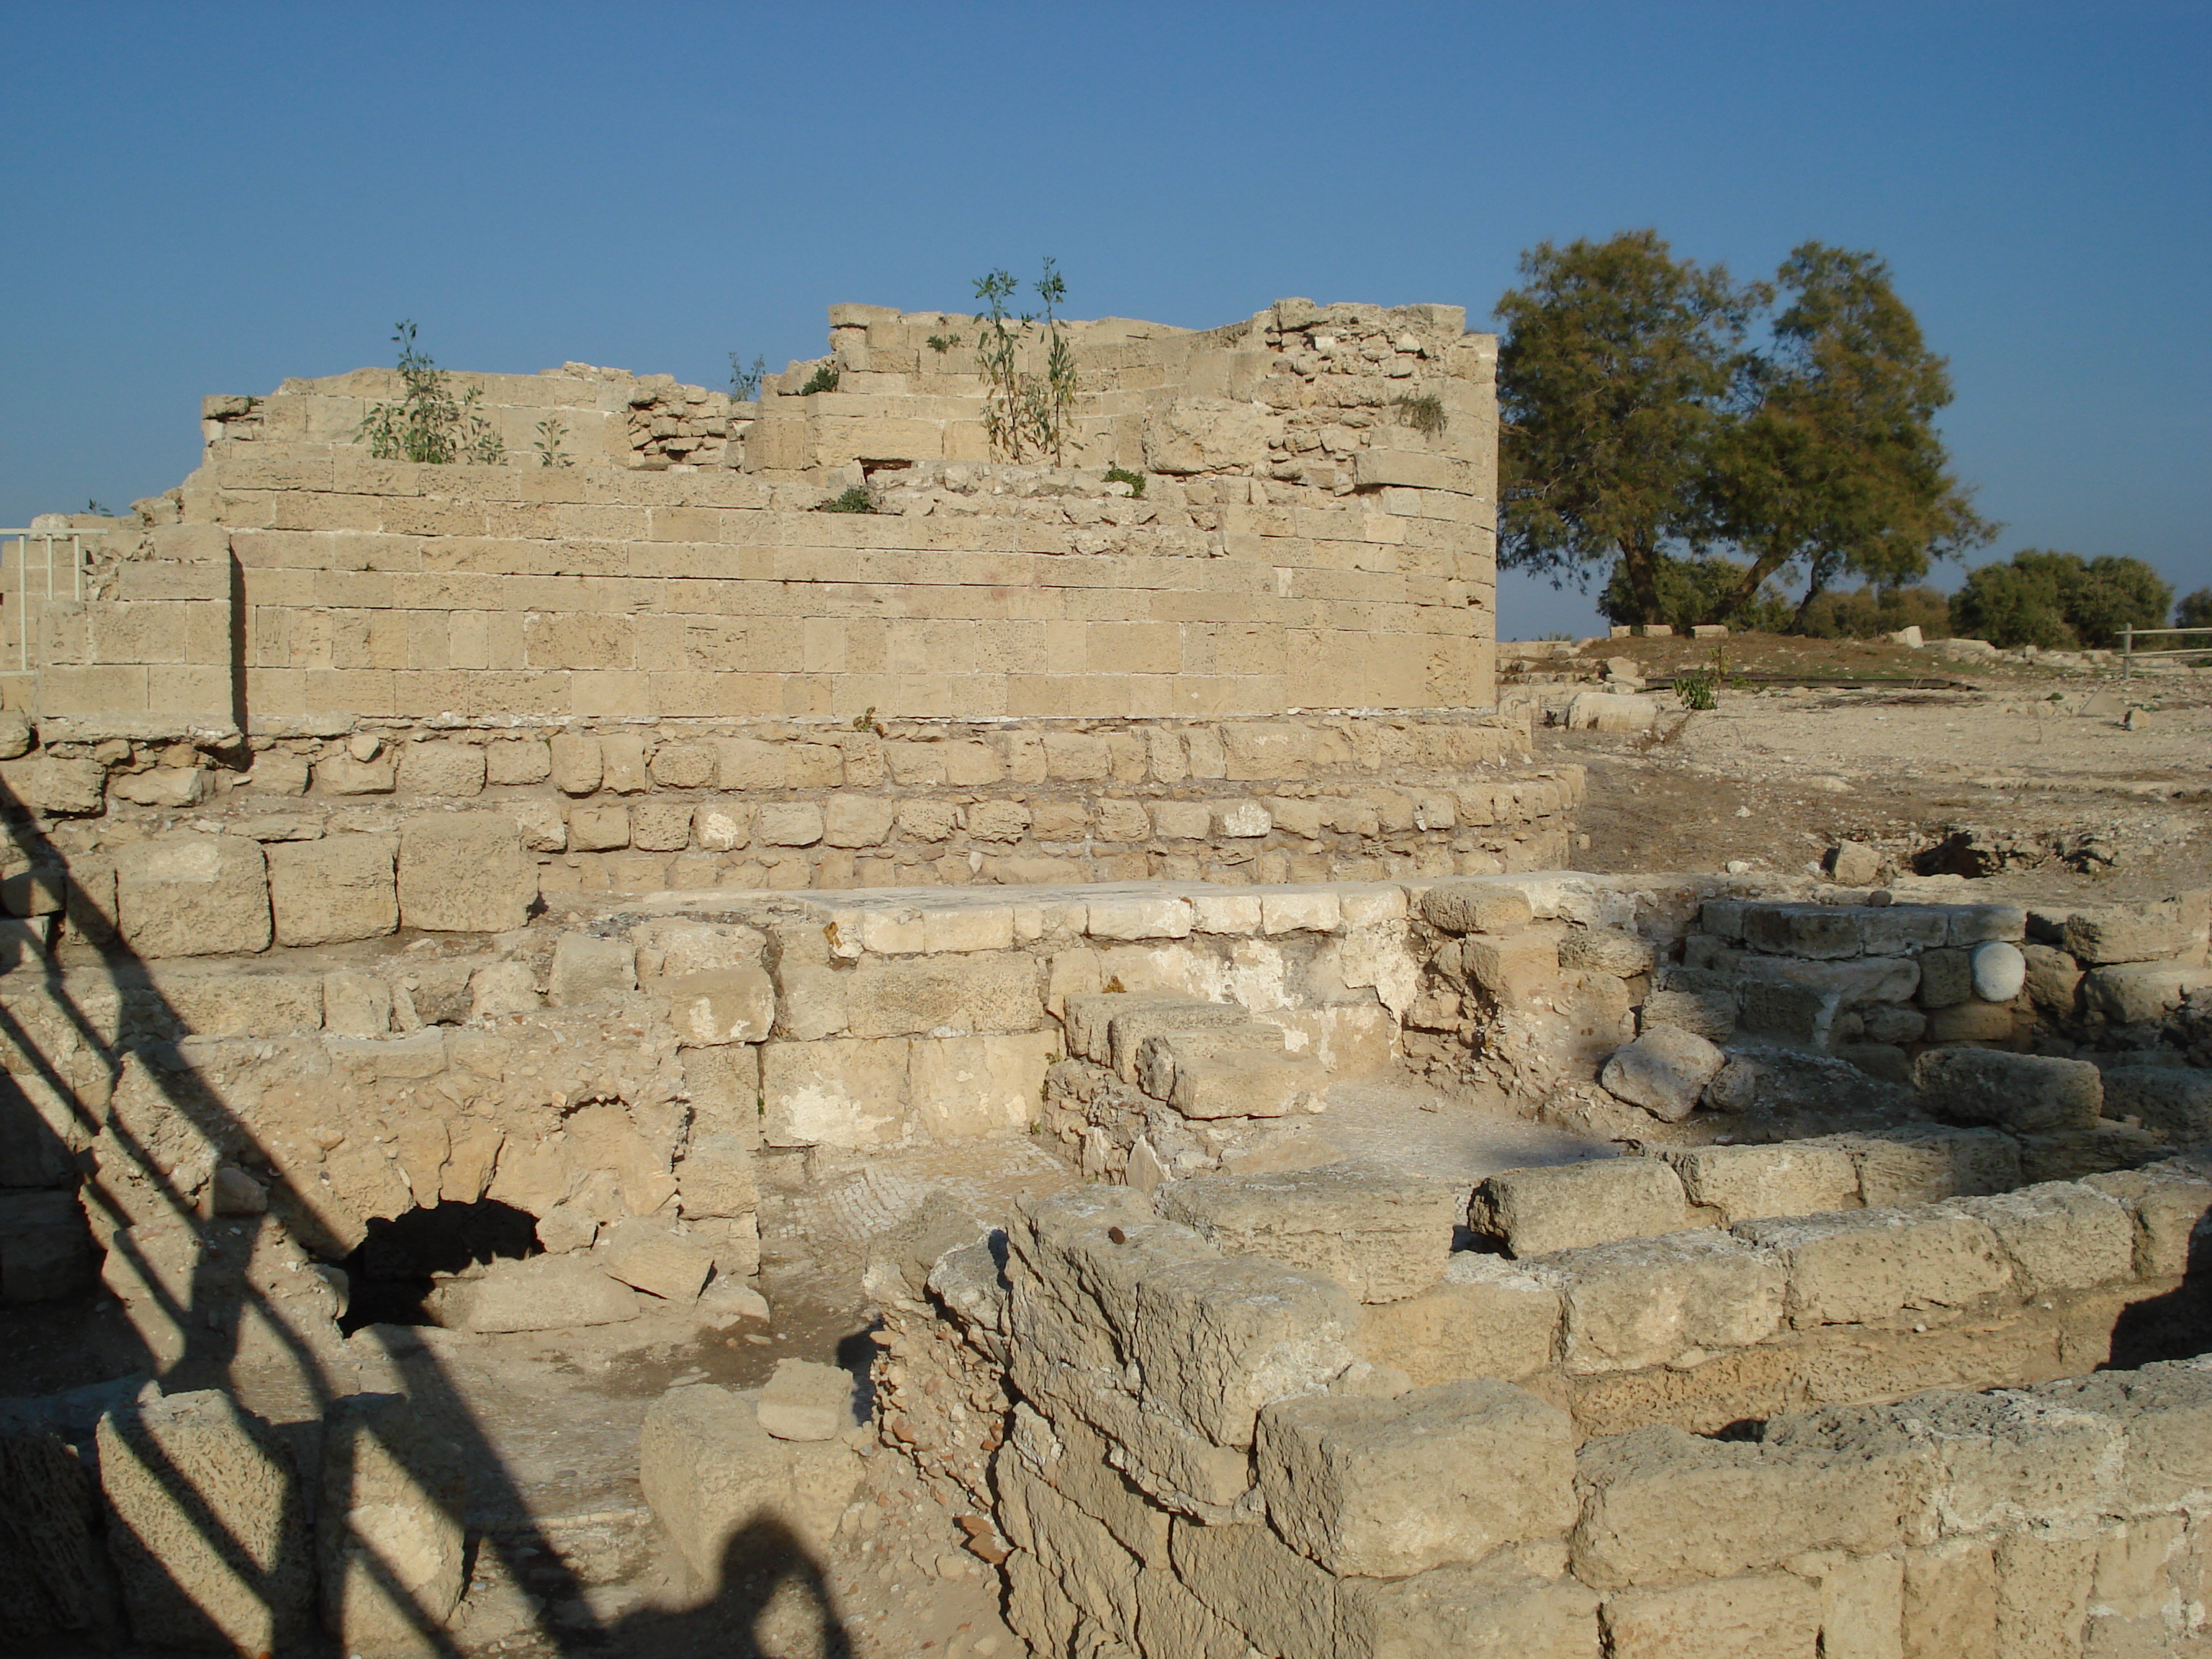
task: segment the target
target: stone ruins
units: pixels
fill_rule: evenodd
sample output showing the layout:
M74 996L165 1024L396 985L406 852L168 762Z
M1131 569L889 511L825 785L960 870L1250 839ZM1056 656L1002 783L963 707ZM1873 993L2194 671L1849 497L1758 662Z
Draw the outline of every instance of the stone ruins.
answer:
M1494 343L1452 308L1286 301L1203 333L1115 319L1068 325L1080 385L1061 459L995 454L960 316L833 307L830 356L768 378L756 400L574 363L535 376L466 375L509 460L440 465L371 459L356 433L398 377L375 369L205 401L203 466L124 519L50 515L9 548L0 616L0 1289L11 1310L108 1310L129 1354L89 1384L0 1403L0 1618L14 1631L228 1652L560 1651L615 1637L644 1566L709 1607L765 1535L822 1569L941 1527L945 1566L1039 1656L1868 1659L2182 1653L2204 1640L2212 1426L2203 1219L2212 1209L2212 893L2095 908L1974 903L1808 878L1575 873L1581 768L1537 763L1534 701L1496 684ZM888 1213L851 1248L871 1310L744 1383L667 1376L612 1449L614 1498L562 1498L581 1450L530 1462L490 1425L545 1379L502 1346L614 1329L779 1343L853 1194ZM899 1183L928 1161L1053 1172L1002 1204ZM1449 1126L1539 1121L1583 1152L1468 1162ZM1358 1144L1358 1100L1422 1101Z

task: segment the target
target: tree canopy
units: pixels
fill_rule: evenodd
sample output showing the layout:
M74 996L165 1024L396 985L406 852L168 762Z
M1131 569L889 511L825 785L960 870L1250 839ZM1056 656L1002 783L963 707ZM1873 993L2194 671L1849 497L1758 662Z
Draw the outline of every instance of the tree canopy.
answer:
M2100 647L2118 645L2124 629L2163 627L2172 604L2172 590L2146 562L2131 557L2106 556L2087 559L2069 552L2030 549L2015 553L2008 562L1987 564L1973 570L1951 604L1952 623L1965 634L2009 647L2032 644L2044 648Z
M1595 568L1617 561L1642 619L1656 619L1662 609L1660 561L1668 545L1697 539L1705 520L1700 491L1715 429L1724 419L1747 325L1761 294L1736 285L1723 269L1676 259L1654 230L1624 233L1604 242L1541 243L1521 258L1522 287L1507 292L1495 308L1505 328L1499 356L1501 562L1586 586Z
M1617 620L1664 622L1693 593L1708 619L1772 620L1769 581L1794 568L1807 577L1806 604L1843 575L1887 586L1924 575L1930 561L1985 542L1993 534L1954 476L1933 419L1952 398L1945 360L1931 353L1879 256L1808 242L1794 250L1771 283L1737 284L1723 267L1677 259L1653 230L1532 249L1522 260L1522 283L1500 299L1501 563L1583 585L1610 565L1607 611ZM1742 556L1723 572L1711 556L1724 546ZM1747 343L1761 322L1767 339Z

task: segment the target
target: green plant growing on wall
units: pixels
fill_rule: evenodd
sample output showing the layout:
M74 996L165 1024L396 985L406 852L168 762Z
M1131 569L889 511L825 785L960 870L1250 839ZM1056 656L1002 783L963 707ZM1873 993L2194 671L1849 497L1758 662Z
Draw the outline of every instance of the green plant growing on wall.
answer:
M838 389L841 372L831 363L824 362L817 367L801 388L799 395L808 395L819 392L834 392Z
M813 511L830 513L873 514L878 511L872 492L865 485L854 485L819 504Z
M1432 394L1409 394L1395 398L1393 405L1400 422L1431 438L1442 436L1448 426L1448 416L1441 398Z
M573 460L562 451L562 443L567 434L565 424L556 416L550 416L537 424L537 438L532 447L538 457L541 468L568 467Z
M1112 466L1106 470L1105 481L1109 483L1121 483L1131 486L1132 499L1141 499L1146 493L1146 475L1116 466Z
M402 348L398 365L404 392L398 402L374 404L356 429L356 439L367 442L374 459L431 464L474 463L495 465L505 459L505 449L480 410L481 387L472 387L457 398L451 390L450 377L416 345L416 325L402 320L392 338Z
M957 333L947 335L933 335L927 337L927 344L935 352L941 356L962 343L962 336Z
M736 401L753 401L758 399L765 372L765 356L756 356L750 366L743 364L738 353L733 350L727 354L730 365L730 396Z
M1054 465L1063 465L1079 382L1072 345L1057 311L1066 297L1065 283L1048 258L1034 288L1042 307L1041 313L1014 313L1006 307L1019 287L1009 272L996 270L976 280L973 287L985 310L977 318L976 367L985 383L984 422L993 451L1006 461L1020 462L1034 449L1040 459L1048 456ZM1045 350L1043 373L1025 372L1020 366L1021 349L1033 329L1041 329Z

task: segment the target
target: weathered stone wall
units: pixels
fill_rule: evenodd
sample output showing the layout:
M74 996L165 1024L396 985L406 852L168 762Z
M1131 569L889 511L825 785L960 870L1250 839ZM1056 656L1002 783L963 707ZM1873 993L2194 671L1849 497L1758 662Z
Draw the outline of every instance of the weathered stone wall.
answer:
M1450 1231L1415 1183L1306 1170L1263 1210L1243 1181L1184 1182L1162 1212L1131 1190L1094 1187L1028 1206L1003 1242L945 1249L895 1308L878 1365L883 1436L974 1508L978 1553L1003 1563L1014 1628L1041 1652L1119 1644L1134 1654L1396 1655L1431 1652L1662 1656L2172 1652L2203 1634L2202 1449L2212 1385L2199 1362L2079 1376L2150 1315L2202 1338L2204 1298L2184 1277L2212 1191L2202 1169L2177 1164L2134 1177L1885 1211L1817 1215L1627 1251L1570 1251L1528 1267L1448 1254ZM1747 1391L1736 1344L1801 1360L1794 1381ZM2033 1383L1992 1395L1923 1391L1962 1382Z
M1079 330L1079 439L1065 465L997 464L985 452L979 377L848 368L836 392L768 389L756 408L700 392L696 416L654 412L691 390L595 371L474 378L514 459L504 465L376 463L350 437L371 401L396 389L386 371L288 384L266 401L213 400L206 464L181 489L141 504L143 534L107 537L88 600L46 610L36 713L75 718L87 735L178 735L198 725L283 733L358 716L568 719L840 716L958 717L1265 714L1289 708L1477 708L1494 702L1494 345L1449 307L1327 307L1291 301L1203 336L1109 323ZM890 342L945 323L884 316L834 331L885 332L881 344L839 339L840 355L905 362L915 348ZM576 465L538 465L520 429L575 416ZM829 495L867 482L874 513L819 513ZM155 605L192 601L186 638ZM1145 476L1144 494L1103 474L1114 464Z

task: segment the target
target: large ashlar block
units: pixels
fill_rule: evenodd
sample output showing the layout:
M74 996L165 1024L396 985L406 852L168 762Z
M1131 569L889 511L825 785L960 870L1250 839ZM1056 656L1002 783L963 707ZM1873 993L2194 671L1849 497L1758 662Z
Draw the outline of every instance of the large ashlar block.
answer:
M1020 1134L1035 1121L1048 1068L1062 1055L1057 1032L1042 1031L914 1040L908 1053L908 1095L916 1127L932 1139L945 1142L988 1135Z
M1788 1269L1790 1322L1796 1327L1860 1323L1888 1318L1909 1308L1957 1307L2013 1286L2013 1271L1995 1235L1984 1222L1948 1207L1847 1212L1796 1219L1767 1219L1741 1224L1735 1235L1774 1253Z
M1489 1255L1463 1251L1450 1257L1440 1282L1414 1296L1365 1308L1357 1346L1371 1363L1403 1370L1418 1387L1474 1376L1518 1381L1552 1364L1562 1321L1559 1293L1540 1274Z
M769 1436L758 1422L754 1395L703 1383L672 1390L658 1400L647 1414L640 1441L640 1480L647 1503L702 1589L719 1585L726 1565L750 1529L779 1528L819 1558L829 1552L842 1510L862 1474L862 1460L840 1440L784 1442Z
M769 1146L860 1148L897 1144L904 1137L908 1099L908 1040L836 1039L767 1042L762 1048L763 1137Z
M1337 1656L1341 1659L1413 1659L1414 1656L1451 1654L1456 1659L1597 1659L1601 1652L1597 1595L1573 1579L1550 1580L1486 1565L1477 1567L1443 1567L1395 1581L1349 1579L1338 1585Z
M1476 1231L1500 1241L1515 1257L1523 1258L1588 1247L1625 1237L1656 1236L1712 1225L1714 1217L1691 1206L1675 1170L1661 1159L1630 1157L1504 1171L1490 1177L1474 1190L1468 1224Z
M243 1411L227 1395L213 1390L156 1399L103 1417L97 1429L100 1480L111 1516L109 1540L133 1634L147 1645L258 1654L296 1652L311 1638L316 1580L306 1526L307 1506L289 1450L263 1420Z
M320 840L271 843L266 849L275 941L283 946L303 946L383 936L394 931L398 921L394 838L380 835L334 835Z
M1261 1413L1255 1443L1255 1463L1271 1524L1292 1546L1336 1575L1394 1578L1443 1565L1472 1565L1503 1545L1565 1534L1576 1516L1573 1430L1565 1413L1501 1381L1468 1380L1419 1390L1385 1401L1325 1396L1284 1401Z
M1832 1146L1810 1146L1786 1144L1777 1146L1703 1146L1666 1150L1661 1156L1675 1169L1691 1203L1718 1211L1723 1224L1770 1216L1801 1215L1859 1207L1859 1175L1847 1152Z
M120 930L125 939L143 957L254 953L267 949L272 936L266 863L260 844L240 836L173 832L117 848L116 864Z
M1688 1362L1712 1351L1747 1346L1772 1335L1781 1324L1787 1286L1783 1265L1777 1257L1725 1234L1705 1231L1620 1242L1547 1257L1539 1270L1560 1294L1564 1309L1564 1358L1568 1373L1586 1376Z
M703 1047L764 1042L773 1029L775 1012L775 985L768 973L757 965L744 964L724 969L666 975L653 980L648 988L653 994L668 999L679 1040L687 1044Z
M1820 1653L1821 1594L1805 1581L1784 1572L1668 1587L1623 1591L1607 1599L1602 1614L1608 1659L1814 1659ZM1953 1653L1964 1650L1948 1648L1927 1651Z
M1135 1285L1134 1313L1127 1334L1129 1353L1140 1369L1152 1402L1219 1445L1249 1445L1258 1411L1277 1399L1317 1391L1352 1362L1348 1340L1357 1330L1357 1306L1334 1281L1261 1258L1187 1261L1142 1277Z
M434 1431L404 1396L364 1394L337 1401L325 1419L317 1541L325 1629L352 1651L435 1654L442 1646L435 1632L451 1617L464 1589L465 1479L450 1438Z
M513 817L490 811L420 815L408 819L401 829L397 884L403 923L428 931L498 933L522 927L537 894L536 866L522 851L520 827Z
M1205 1177L1171 1183L1158 1197L1162 1214L1191 1226L1227 1254L1262 1255L1328 1274L1364 1303L1388 1303L1408 1297L1435 1284L1446 1266L1458 1211L1457 1191L1449 1186L1405 1178L1372 1167L1340 1163L1310 1170L1245 1177Z

